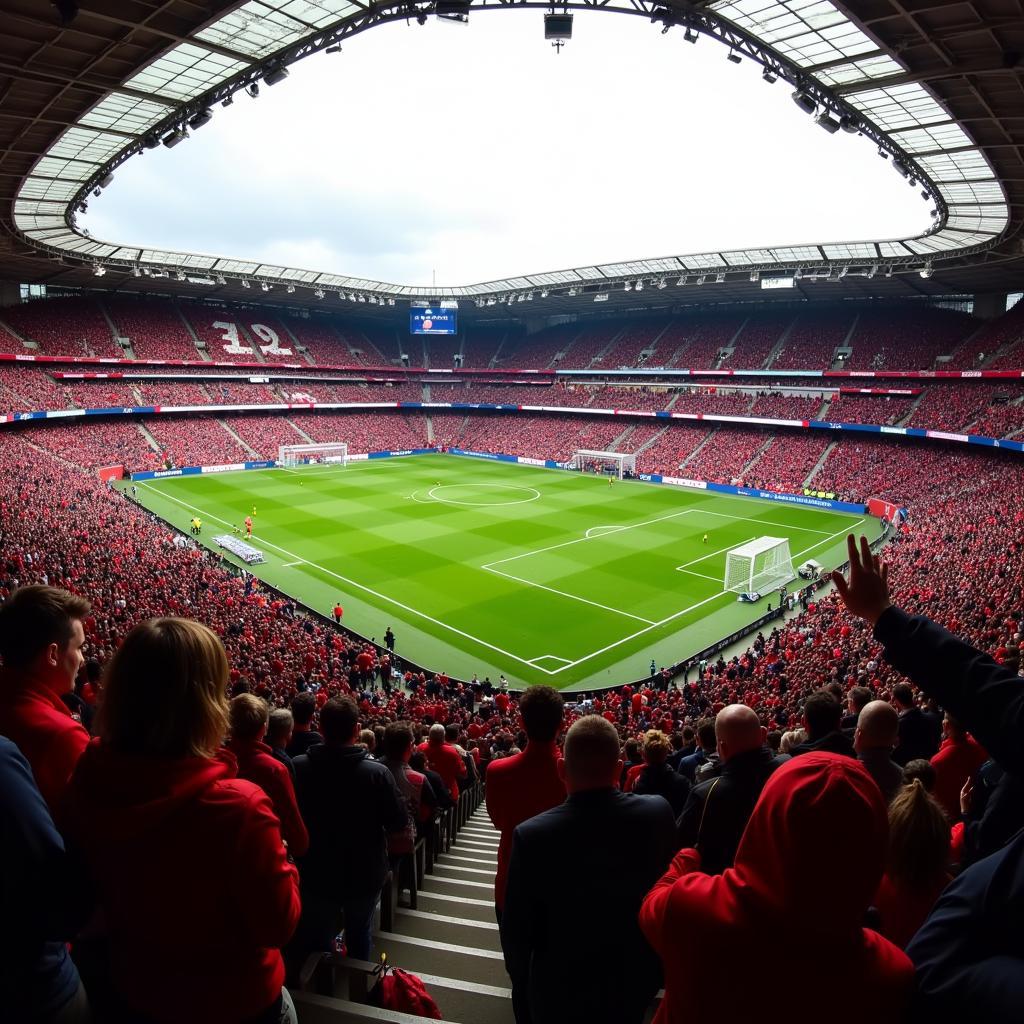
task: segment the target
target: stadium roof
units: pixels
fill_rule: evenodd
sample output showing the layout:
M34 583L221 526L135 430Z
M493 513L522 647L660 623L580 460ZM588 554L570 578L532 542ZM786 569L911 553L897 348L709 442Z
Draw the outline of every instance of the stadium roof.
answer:
M409 298L456 298L465 306L501 307L532 298L534 315L594 310L593 299L607 294L605 310L763 298L757 277L794 276L801 296L833 300L853 295L900 296L1020 290L1024 278L1024 116L1024 23L1015 0L944 3L921 0L718 0L693 4L677 0L611 0L567 5L645 16L676 33L711 35L806 96L807 108L827 124L862 133L915 188L932 197L936 213L932 230L916 238L674 255L633 262L569 269L431 291L357 278L209 255L146 249L91 238L74 227L75 212L95 189L107 187L119 163L196 125L237 91L265 84L269 73L380 23L435 13L433 2L365 5L361 0L250 0L241 4L176 0L97 0L62 27L53 8L27 0L8 0L0 17L1 276L19 281L247 299L369 312ZM498 0L472 0L471 15L508 6ZM530 0L514 8L549 6Z

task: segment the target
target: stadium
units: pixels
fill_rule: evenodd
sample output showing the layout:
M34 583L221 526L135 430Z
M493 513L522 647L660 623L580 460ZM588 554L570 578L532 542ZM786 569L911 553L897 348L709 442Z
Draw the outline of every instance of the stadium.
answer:
M1024 13L1011 1L741 0L581 3L113 0L9 1L0 14L0 399L0 764L7 820L31 824L5 834L5 919L13 922L0 987L13 1021L235 1021L670 1022L712 1012L730 1022L794 994L780 976L796 967L807 990L796 1019L914 1021L1021 1020L1021 629L1024 553ZM311 158L298 142L328 111L333 148ZM652 91L657 68L690 61L678 97ZM620 47L592 84L582 53ZM410 63L387 84L379 66L392 52ZM545 70L520 51L526 35L544 47Z

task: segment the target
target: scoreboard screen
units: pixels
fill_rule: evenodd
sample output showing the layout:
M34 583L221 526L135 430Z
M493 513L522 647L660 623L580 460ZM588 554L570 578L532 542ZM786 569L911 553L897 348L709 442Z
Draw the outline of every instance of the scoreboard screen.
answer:
M455 335L457 331L457 310L452 308L430 307L413 307L410 311L410 333L414 335Z

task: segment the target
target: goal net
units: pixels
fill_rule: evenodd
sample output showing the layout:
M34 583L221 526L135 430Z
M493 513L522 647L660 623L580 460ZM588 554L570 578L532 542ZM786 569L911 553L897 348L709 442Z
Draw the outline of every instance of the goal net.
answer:
M727 552L724 586L725 592L764 594L780 587L796 576L791 559L788 539L762 537L735 548Z
M348 460L348 443L339 442L335 443L305 444L285 445L279 447L278 461L280 465L287 467L311 464L326 463L346 465Z
M577 450L573 455L569 463L570 468L583 471L606 472L612 472L621 480L626 473L636 475L636 455L609 451L587 450Z

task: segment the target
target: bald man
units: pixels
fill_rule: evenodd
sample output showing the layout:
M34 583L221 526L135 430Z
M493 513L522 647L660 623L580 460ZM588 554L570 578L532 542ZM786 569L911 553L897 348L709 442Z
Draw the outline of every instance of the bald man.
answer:
M701 856L701 871L716 875L732 865L740 839L763 787L772 773L789 758L785 755L776 755L766 744L767 732L752 709L742 704L733 704L721 710L715 720L717 751L722 767L718 776L699 783L692 789L677 825L677 848L696 848Z
M901 767L892 760L892 753L899 740L899 715L895 708L886 701L875 700L866 704L859 714L854 735L854 748L858 758L878 785L887 803L902 789L903 772Z
M562 1024L579 1021L589 1024L640 1024L661 983L661 965L639 930L638 915L644 896L667 868L673 852L674 822L669 803L661 796L622 793L616 786L622 767L617 730L601 716L590 715L576 721L568 731L558 769L569 795L565 802L515 827L499 935L511 981L516 1024Z

